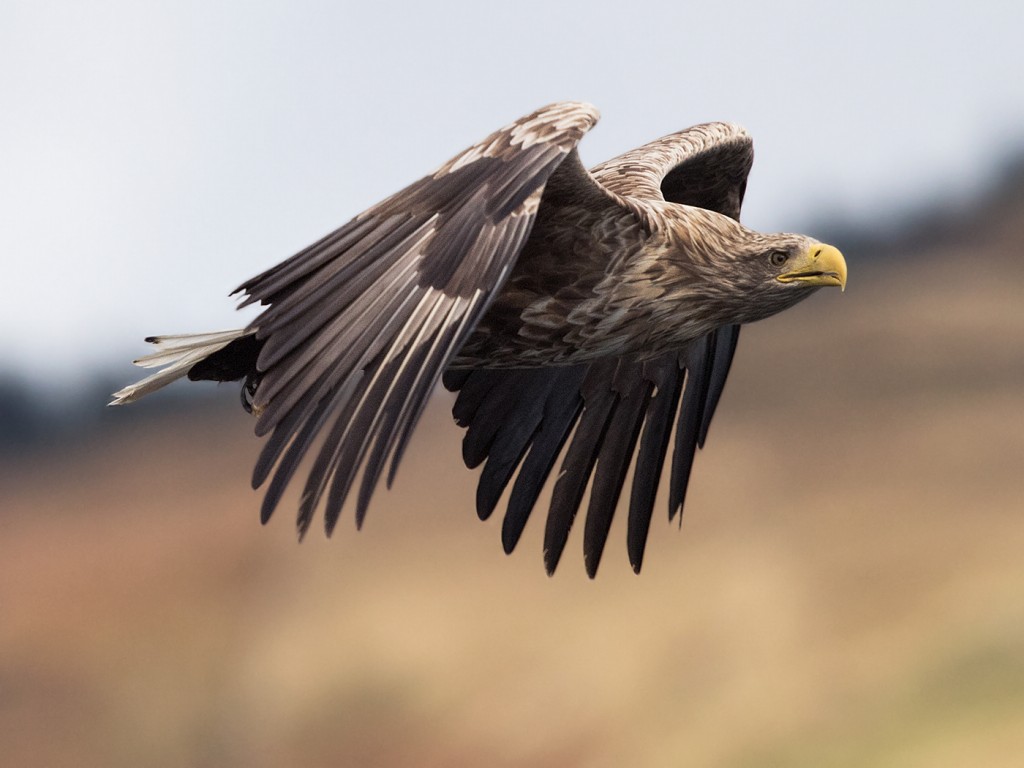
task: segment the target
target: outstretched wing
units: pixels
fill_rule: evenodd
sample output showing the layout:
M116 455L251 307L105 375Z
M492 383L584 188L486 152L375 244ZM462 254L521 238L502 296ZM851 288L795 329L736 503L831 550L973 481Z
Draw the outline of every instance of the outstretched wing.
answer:
M584 531L585 564L590 577L595 575L630 464L635 462L627 529L627 546L631 565L639 573L661 474L670 442L674 442L669 501L670 518L682 510L694 455L704 441L727 376L738 339L739 326L727 326L693 342L685 349L644 363L614 358L587 365L548 369L451 371L445 377L445 385L460 392L453 412L459 424L468 428L463 445L464 460L472 468L486 461L478 486L477 507L480 517L489 517L518 467L503 525L502 538L507 553L515 547L543 486L571 434L551 499L544 540L546 568L554 572L588 484L592 484ZM716 122L662 138L594 168L591 178L643 216L644 202L661 200L707 208L738 219L752 157L751 139L741 128Z
M451 356L466 339L507 277L530 230L545 182L599 117L594 107L576 102L548 106L499 131L451 160L434 174L418 181L284 262L240 286L247 303L259 302L270 305L249 327L262 344L256 365L260 375L251 401L258 435L270 434L253 473L254 488L271 479L261 511L264 521L270 516L292 476L318 436L324 436L299 502L299 531L304 534L320 501L326 496L325 523L330 533L361 466L365 469L358 497L357 522L363 519L371 494L390 456L390 480L429 395Z

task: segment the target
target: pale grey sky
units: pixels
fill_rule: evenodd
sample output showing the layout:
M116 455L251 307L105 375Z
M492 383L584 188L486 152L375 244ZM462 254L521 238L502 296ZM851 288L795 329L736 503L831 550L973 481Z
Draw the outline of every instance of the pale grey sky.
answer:
M436 2L415 4L322 2L53 2L6 0L0 10L0 256L5 291L0 306L0 365L40 376L97 370L124 355L142 354L145 334L218 330L245 323L226 294L246 278L290 254L500 126L550 100L590 100L604 116L580 148L590 165L667 132L709 119L737 120L754 134L758 155L747 196L746 223L766 231L803 229L822 217L882 218L925 197L955 195L975 188L1007 149L1024 140L1024 2L664 2Z

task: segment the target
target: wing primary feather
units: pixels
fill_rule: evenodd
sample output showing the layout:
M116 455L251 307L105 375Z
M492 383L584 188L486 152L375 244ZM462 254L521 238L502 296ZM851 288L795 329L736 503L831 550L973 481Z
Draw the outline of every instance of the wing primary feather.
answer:
M395 329L408 319L420 295L409 289L415 282L416 255L412 254L393 266L386 285L388 291L370 292L361 296L340 315L317 331L305 346L296 349L265 375L257 394L257 404L265 409L260 422L272 423L276 414L284 412L300 397L306 397L308 383L325 371L332 371L330 381L338 381L353 370L364 367L386 344ZM298 334L306 333L302 328L294 329ZM266 370L258 360L260 370Z
M654 382L654 392L651 398L637 455L631 492L627 530L627 548L631 565L635 573L640 573L655 501L671 434L671 429L679 403L684 376L677 354L671 354L644 365L645 377Z
M355 520L357 528L361 528L368 510L370 499L385 465L388 453L395 436L395 425L401 419L402 405L401 395L409 390L408 375L414 371L414 367L423 365L429 350L424 346L419 346L402 363L409 366L396 374L392 385L384 395L375 415L366 430L368 437L366 444L368 449L371 435L373 439L373 445L365 459L358 459L363 465L363 473L357 500Z
M475 412L464 436L462 448L464 462L470 470L480 465L486 458L497 434L513 413L523 388L529 379L529 371L513 369L503 379L498 371L491 374L497 383L488 390L486 397Z
M487 460L478 482L476 502L478 516L483 520L490 517L511 477L524 455L544 417L544 408L552 383L550 378L536 375L537 371L520 371L513 378L519 385L512 388L510 409L504 417L488 450Z
M407 424L414 426L421 412L421 403L430 395L430 389L440 372L444 361L451 353L452 342L459 332L466 302L442 294L435 308L439 315L431 315L423 325L423 331L411 344L413 350L395 376L387 394L388 409L393 415L384 422L374 426L378 436L373 450L367 460L357 502L356 518L357 526L362 524L374 489L397 439Z
M452 409L452 414L458 426L465 428L472 424L479 409L490 400L493 392L505 386L509 375L515 375L507 369L465 369L463 370L447 370L444 376L445 386L453 391L459 391Z
M690 344L685 354L686 380L682 401L681 412L677 425L670 486L669 519L672 520L677 512L681 515L697 443L699 427L703 419L703 409L707 399L710 359L710 339L707 335Z
M260 326L265 329L284 326L295 312L306 314L309 306L317 303L330 293L332 302L336 299L342 301L358 294L358 287L391 264L383 256L393 251L393 246L422 229L424 222L407 215L396 215L384 218L378 216L368 217L363 223L374 226L359 239L339 243L330 251L331 259L309 273L291 279L284 287L268 286L272 302L260 317Z
M545 566L549 575L553 574L563 551L573 522L602 444L618 396L608 384L615 362L593 365L582 385L584 406L576 432L571 441L554 488L545 530L544 547Z
M595 578L617 504L637 441L652 387L650 382L637 375L630 379L626 388L619 387L619 396L598 456L584 530L584 555L586 570L590 578ZM639 374L642 365L633 363L623 363L623 367Z
M295 289L288 297L280 299L263 312L259 320L259 333L264 336L274 335L287 337L289 345L280 343L260 359L263 367L270 367L333 318L366 293L371 286L375 288L370 294L373 298L387 291L387 281L394 281L395 270L414 265L419 255L418 249L432 233L433 218L419 224L406 234L399 246L371 251L372 259L350 261L342 267L333 269L333 274L325 274L327 267L315 275L316 280Z
M373 357L380 353L389 334L410 316L413 310L408 306L416 300L416 294L410 292L392 297L380 313L370 315L357 326L358 334L353 337L343 326L332 324L338 333L328 336L323 334L311 348L320 351L318 355L302 353L306 363L288 361L288 367L268 373L257 390L256 404L263 408L256 426L257 435L265 434L293 408L305 401L315 401L355 371L365 368ZM274 394L259 398L264 386L270 388Z
M390 488L395 478L400 461L408 445L415 427L426 405L428 397L440 378L447 363L468 338L485 312L493 296L493 291L485 291L475 288L466 306L453 337L446 342L444 354L437 359L437 364L424 370L430 374L418 376L414 394L407 407L411 404L413 410L405 420L393 452L386 486ZM496 284L502 284L511 268L505 251L516 252L528 234L532 218L514 215L500 226L496 227L478 242L478 247L493 250L492 254L486 261L485 272L497 271ZM508 232L502 238L501 230L508 228ZM491 280L488 276L483 282ZM459 296L463 293L460 287Z
M330 468L325 453L331 442L331 435L328 434L307 478L301 495L297 517L297 528L302 538L311 524L325 485L329 477ZM324 417L317 428L317 435L322 430L328 416L333 413L335 417L335 425L332 429L332 433L351 420L355 409L370 381L365 371L360 371L349 379L322 408Z
M514 483L502 527L502 543L506 554L511 553L519 541L531 512L562 448L579 416L583 402L579 389L587 370L586 366L536 371L535 376L552 378L544 405L543 417L539 428L534 435L527 454Z
M442 374L442 383L445 389L450 392L459 392L461 397L461 392L469 378L478 369L462 368L449 368ZM453 414L460 426L464 426L458 416ZM457 397L456 402L460 399Z
M375 360L364 372L364 380L358 390L351 393L343 403L337 403L340 412L307 477L300 507L300 516L312 515L330 483L331 491L325 511L325 526L328 536L332 534L351 484L372 434L372 421L379 412L385 391L380 382L386 382L400 364L401 357L387 358L387 349L382 349ZM423 310L425 301L421 301L406 320L407 325L413 322ZM344 493L338 494L335 489L344 485Z
M319 399L312 399L300 407L294 408L276 427L264 445L257 460L253 473L251 482L253 489L257 489L264 483L280 457L285 448L289 446L292 440L310 415L319 405Z
M324 474L316 489L316 495L311 504L314 509L329 484L328 498L324 511L324 527L328 537L333 533L349 491L358 472L370 438L369 430L373 419L380 408L385 392L383 384L400 364L400 358L383 359L376 365L359 400L352 399L353 406L341 414L338 421L337 438L333 435L326 441L322 452L325 457ZM313 472L309 478L313 481Z
M420 253L415 250L396 255L390 262L385 258L389 254L383 254L380 261L364 272L365 280L361 281L358 293L341 295L336 292L320 302L307 305L306 312L287 324L260 326L258 333L266 338L258 360L260 370L269 370L291 352L305 344L297 362L304 361L315 355L317 343L306 344L309 339L319 337L321 328L326 329L325 333L335 335L357 332L363 325L362 319L374 313L387 315L379 306L381 302L392 302L408 293L415 280L415 270L420 260ZM268 390L263 398L271 398L277 390Z
M370 217L357 217L285 260L248 280L233 291L231 295L246 294L239 307L265 300L291 283L308 275L349 247L351 243L359 240L363 235L380 227L380 222Z
M703 411L703 415L698 438L698 447L703 448L706 440L711 421L723 392L737 346L741 325L729 325L714 331L715 340L713 345L712 360L707 397Z
M334 475L326 513L330 518L328 530L332 530L371 441L378 436L380 421L389 408L388 400L402 380L402 374L422 362L427 353L427 347L420 343L425 338L429 338L438 326L437 314L450 306L450 299L439 291L427 291L396 336L401 342L382 352L383 358L372 374L372 382L349 423L339 438L339 450L332 450L329 475ZM410 342L403 339L413 329L417 329ZM356 524L361 525L362 519L357 510Z
M321 402L317 404L289 444L286 452L277 464L271 483L265 495L261 510L261 520L265 523L269 520L287 485L317 434L330 414L329 404ZM272 453L278 453L288 439L292 429L282 434L278 448L274 449ZM358 387L358 380L354 379L348 383L353 388ZM344 396L344 386L334 400ZM269 450L274 442L273 438L266 446L265 451ZM300 535L303 530L301 523L302 512L300 508ZM259 479L261 484L266 475L264 474Z
M430 371L430 376L420 375L415 384L407 409L411 403L412 408L403 419L403 425L393 452L386 482L387 488L391 487L395 479L399 465L417 424L428 402L430 394L435 388L440 375L436 369L441 367L440 363L433 368L425 368L424 371ZM447 346L446 359L457 350L475 324L475 320L467 315L462 321L452 340L446 342Z

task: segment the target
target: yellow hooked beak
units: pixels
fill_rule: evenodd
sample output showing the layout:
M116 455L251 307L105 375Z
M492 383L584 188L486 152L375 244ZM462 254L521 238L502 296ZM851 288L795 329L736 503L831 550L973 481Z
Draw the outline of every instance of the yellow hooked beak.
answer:
M789 271L779 275L776 279L784 283L797 282L811 286L838 286L844 291L847 279L847 265L840 251L831 245L815 243L802 255L794 260Z

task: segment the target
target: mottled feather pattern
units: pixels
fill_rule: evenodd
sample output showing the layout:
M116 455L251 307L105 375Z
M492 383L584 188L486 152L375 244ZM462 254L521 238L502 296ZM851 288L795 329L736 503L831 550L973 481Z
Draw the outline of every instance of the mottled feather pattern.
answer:
M681 512L696 450L703 446L735 352L740 324L768 316L802 298L807 291L774 292L761 269L767 250L801 245L800 236L762 236L737 221L753 156L750 136L731 123L706 123L657 140L587 171L575 147L599 117L587 103L551 104L490 135L429 174L238 288L245 304L260 303L264 311L244 331L156 339L162 349L139 364L168 367L117 394L115 402L127 402L186 374L192 379L244 380L243 402L257 418L256 433L268 436L253 472L253 487L267 485L261 515L266 522L303 464L309 462L298 505L298 529L302 536L321 507L330 534L360 474L354 519L361 524L384 470L390 485L428 397L443 373L445 386L459 393L452 414L465 431L464 463L480 469L476 512L487 519L509 491L501 538L506 552L514 549L551 474L556 474L544 532L544 561L549 573L556 568L579 510L587 503L582 543L587 573L595 575L630 470L627 552L633 570L640 570L663 466L670 465L669 516Z
M753 161L752 139L742 127L727 122L714 122L699 125L655 140L591 169L595 179L609 190L625 197L648 201L663 200L706 208L738 220L747 177ZM673 180L667 195L662 185Z
M600 114L593 106L576 102L564 102L546 106L498 131L458 155L440 167L432 178L438 179L460 168L476 162L481 158L506 158L537 145L542 145L562 154L574 149L583 136L598 121Z

